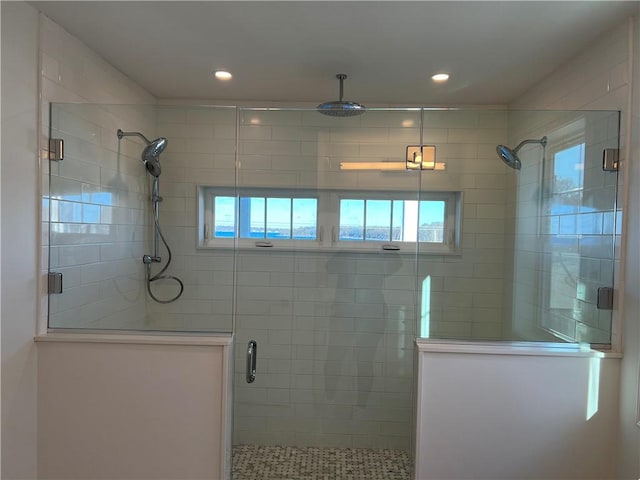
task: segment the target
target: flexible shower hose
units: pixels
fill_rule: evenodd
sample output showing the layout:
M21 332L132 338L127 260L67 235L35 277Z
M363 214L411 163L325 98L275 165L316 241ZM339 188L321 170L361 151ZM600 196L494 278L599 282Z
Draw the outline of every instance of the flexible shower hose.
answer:
M155 275L151 276L151 263L146 263L147 279L147 290L151 298L158 303L165 304L171 303L177 300L182 294L184 290L183 282L177 277L170 275L162 275L168 268L171 262L172 258L171 250L161 231L158 221L155 217L154 220L155 228L165 247L167 249L168 257L167 261L163 268ZM151 283L158 280L162 280L165 279L174 280L180 285L180 291L175 297L165 300L158 299L151 291Z

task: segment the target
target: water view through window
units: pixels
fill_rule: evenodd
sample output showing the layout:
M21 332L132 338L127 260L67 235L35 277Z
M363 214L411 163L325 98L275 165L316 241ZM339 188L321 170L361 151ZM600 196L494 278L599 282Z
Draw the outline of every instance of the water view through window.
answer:
M321 227L325 232L332 232L333 241L367 244L375 242L396 242L445 244L445 232L449 207L455 210L451 195L439 193L422 200L403 199L400 192L385 192L383 199L359 194L359 198L342 197L341 192L320 192L314 199L301 191L301 196L289 195L274 190L268 193L256 192L246 196L212 195L213 237L218 239L233 238L247 239L323 241L317 237ZM319 217L319 205L323 207L323 216Z
M445 209L445 201L388 200L360 199L341 199L340 206L339 239L347 241L378 241L423 242L442 243L444 239Z

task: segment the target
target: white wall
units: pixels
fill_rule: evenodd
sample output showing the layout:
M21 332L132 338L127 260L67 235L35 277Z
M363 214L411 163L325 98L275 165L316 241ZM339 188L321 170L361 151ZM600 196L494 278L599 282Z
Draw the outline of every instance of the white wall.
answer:
M51 334L38 344L38 478L43 479L188 479L228 479L227 445L228 393L231 387L228 365L230 358L230 336L200 338L158 336L153 337L105 335L79 340L75 334L60 334L54 342Z
M36 349L32 339L36 330L38 273L38 206L37 202L38 164L38 137L37 133L38 111L38 14L33 8L21 2L1 2L2 30L2 181L2 292L2 374L2 479L37 478L36 452Z
M621 369L621 391L618 479L635 479L640 477L640 428L636 424L640 419L640 271L640 217L632 211L640 204L640 8L639 6L633 26L633 45L634 59L632 75L633 92L631 106L630 151L627 175L628 195L627 204L632 212L626 219L625 284L623 307L624 328L623 333L623 346L624 356Z
M504 346L490 347L481 354L474 345L458 346L424 345L425 351L419 353L419 370L418 393L419 404L416 464L416 480L445 479L612 479L615 471L616 425L618 405L617 378L620 363L616 359L558 356L539 347L515 352Z
M614 342L625 351L621 369L621 398L618 478L637 478L640 474L640 429L635 425L638 420L640 346L640 279L638 273L640 238L640 220L635 211L639 203L640 181L640 62L638 54L640 50L640 9L634 18L605 35L575 58L524 95L513 104L514 108L591 109L608 109L621 110L621 150L622 170L620 174L621 189L619 193L622 200L624 251L617 245L616 284L621 295L621 301L614 312Z

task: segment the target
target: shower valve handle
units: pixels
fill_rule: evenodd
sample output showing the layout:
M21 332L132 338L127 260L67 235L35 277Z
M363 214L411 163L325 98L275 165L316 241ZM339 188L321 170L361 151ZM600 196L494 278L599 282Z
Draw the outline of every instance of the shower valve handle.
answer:
M143 263L147 265L153 263L160 263L161 261L161 257L157 256L154 256L146 254L144 255L143 256Z

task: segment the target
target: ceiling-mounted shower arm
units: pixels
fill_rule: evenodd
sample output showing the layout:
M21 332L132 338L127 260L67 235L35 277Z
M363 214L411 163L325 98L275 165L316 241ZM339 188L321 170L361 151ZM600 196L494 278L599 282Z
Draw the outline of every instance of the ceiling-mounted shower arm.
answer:
M347 76L346 74L337 74L336 77L339 81L340 85L339 90L339 101L342 102L343 100L343 83Z
M125 132L118 128L117 132L117 136L119 140L127 136L137 136L141 138L145 141L148 146L152 143L148 138L141 133L139 132Z

